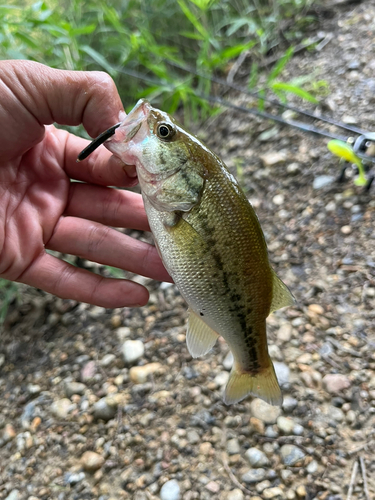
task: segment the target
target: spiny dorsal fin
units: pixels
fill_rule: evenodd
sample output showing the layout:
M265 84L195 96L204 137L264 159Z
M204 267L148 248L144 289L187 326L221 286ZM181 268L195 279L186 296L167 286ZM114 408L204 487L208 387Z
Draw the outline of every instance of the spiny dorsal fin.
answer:
M295 299L288 288L277 275L272 268L273 280L273 292L272 301L270 309L270 313L280 308L292 305L295 303Z
M215 331L205 324L197 314L189 308L189 316L186 339L187 346L191 356L195 358L204 355L212 349L219 335Z

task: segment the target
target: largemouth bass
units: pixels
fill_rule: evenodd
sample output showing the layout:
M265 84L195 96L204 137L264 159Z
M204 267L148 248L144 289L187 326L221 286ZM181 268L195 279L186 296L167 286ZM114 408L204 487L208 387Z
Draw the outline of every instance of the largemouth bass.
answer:
M184 130L167 114L152 107L148 102L141 100L117 128L113 136L105 142L106 147L124 162L136 166L146 211L155 242L165 266L189 306L189 315L186 340L188 349L193 357L203 356L213 347L219 335L226 340L234 356L234 363L223 399L227 404L236 403L251 394L275 405L282 405L282 395L267 348L266 319L271 312L294 302L292 295L270 266L266 244L260 224L252 207L236 181L220 158L195 137Z

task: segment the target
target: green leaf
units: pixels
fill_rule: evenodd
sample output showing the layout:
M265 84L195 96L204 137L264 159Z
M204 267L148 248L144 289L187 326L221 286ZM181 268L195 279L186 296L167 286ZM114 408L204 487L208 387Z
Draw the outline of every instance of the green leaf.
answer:
M185 0L177 0L180 7L186 17L198 32L205 38L209 38L209 34L207 31L194 14L189 8L184 1Z
M312 103L317 104L320 102L310 93L306 91L301 88L287 83L279 82L273 82L270 87L274 90L277 91L282 91L292 93Z
M80 51L85 53L91 57L98 65L105 69L108 73L113 74L116 72L115 69L101 54L91 47L86 45L82 45L84 46L80 46Z
M90 34L95 31L95 30L97 26L95 23L92 23L92 24L84 26L77 28L73 28L70 32L71 36L77 36L86 34Z
M275 79L282 71L292 56L294 52L294 47L290 47L282 57L276 64L269 75L267 79L268 83Z
M258 73L258 64L255 62L254 61L251 65L250 74L249 78L248 87L250 90L254 89L257 83L259 74Z

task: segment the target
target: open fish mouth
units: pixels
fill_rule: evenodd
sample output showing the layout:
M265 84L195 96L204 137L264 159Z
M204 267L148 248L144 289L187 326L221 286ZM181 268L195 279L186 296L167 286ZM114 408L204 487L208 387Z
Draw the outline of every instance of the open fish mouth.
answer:
M124 143L130 142L139 130L141 127L143 122L146 121L148 116L151 109L151 106L146 100L140 99L135 106L120 125L115 134L115 138L118 140L116 136L121 137L121 142ZM108 142L112 141L110 138Z
M85 159L96 149L101 145L105 143L117 142L128 143L137 133L141 127L144 120L146 120L151 109L151 105L146 100L140 99L135 106L123 121L111 127L102 133L91 142L78 156L77 161L79 162Z

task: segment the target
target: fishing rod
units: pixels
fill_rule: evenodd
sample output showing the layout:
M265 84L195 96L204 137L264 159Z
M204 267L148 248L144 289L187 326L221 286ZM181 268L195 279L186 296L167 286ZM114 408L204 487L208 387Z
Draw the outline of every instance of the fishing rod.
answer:
M206 75L196 69L167 60L168 64L185 72L206 79L211 82L250 96L260 99L274 106L286 109L298 114L317 121L335 126L357 136L358 137L340 135L301 121L284 119L281 115L266 112L257 108L238 105L219 97L204 94L196 91L196 96L213 104L217 104L226 108L234 109L240 112L271 120L284 125L293 127L305 132L321 136L332 140L328 144L328 149L334 154L349 163L355 164L359 172L359 177L355 182L369 189L375 177L366 178L364 164L375 163L375 134L356 127L351 126L328 117L322 116L303 110L269 97L261 95L260 91L252 91L218 77ZM172 91L184 83L175 85L124 67L116 68L117 72L133 77L154 85L163 86ZM97 147L114 134L119 123L94 140L79 156L79 161L85 158ZM339 179L344 179L347 166L343 166Z

